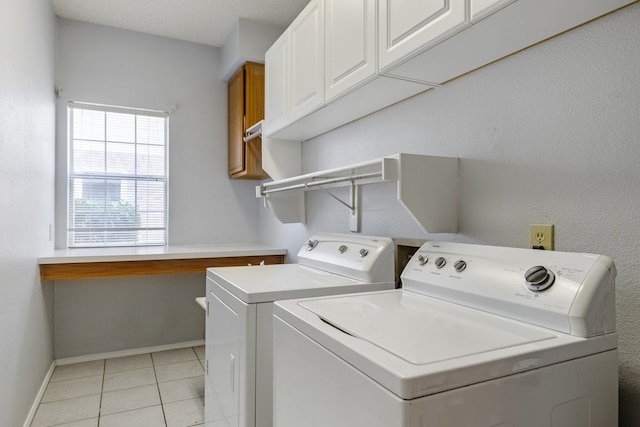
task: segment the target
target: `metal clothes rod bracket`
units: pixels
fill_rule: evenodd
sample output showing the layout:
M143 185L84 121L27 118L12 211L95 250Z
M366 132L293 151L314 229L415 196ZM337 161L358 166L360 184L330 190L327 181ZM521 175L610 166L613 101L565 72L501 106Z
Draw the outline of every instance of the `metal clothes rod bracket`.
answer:
M350 209L349 223L349 227L350 231L355 232L360 232L360 217L361 219L360 203L359 198L360 200L360 186L356 185L354 181L351 181L350 192L350 196L351 204L347 203L335 195L325 188L321 187L320 188L333 198L345 206Z
M349 204L338 197L325 188L319 187L330 196L351 210L352 214L356 211L357 207L356 202L356 196L355 198L356 193L355 188L356 186L353 180L350 187L351 189L350 194L351 204Z

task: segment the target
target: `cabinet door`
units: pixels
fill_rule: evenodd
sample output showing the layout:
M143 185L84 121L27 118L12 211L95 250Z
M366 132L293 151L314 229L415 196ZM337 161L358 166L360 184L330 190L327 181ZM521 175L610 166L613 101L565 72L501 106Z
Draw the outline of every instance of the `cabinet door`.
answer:
M250 62L246 62L228 82L228 172L230 177L246 179L263 179L268 176L262 169L262 161L261 138L255 138L245 143L246 129L264 118L264 65Z
M471 22L475 23L481 20L495 12L511 3L516 0L471 0Z
M365 81L376 74L376 0L325 0L325 38L326 42L325 51L325 98L327 102Z
M245 125L244 120L244 68L242 67L231 78L228 83L228 172L231 176L243 171L245 166L244 161L245 154L244 149L244 143L241 138L244 134Z
M265 88L264 77L265 72L263 64L248 62L245 65L245 89L244 91L245 115L243 135L247 135L247 129L264 119L264 92ZM246 178L251 179L264 179L269 176L262 170L262 139L258 137L250 140L245 143L245 168Z
M466 8L467 0L379 0L379 69L385 72L385 68L397 61L410 57L413 53L427 49L447 38L469 25L467 18Z
M289 28L289 35L291 56L290 61L291 66L290 73L290 102L291 114L288 121L293 121L322 106L324 102L324 23L323 0L312 0L291 24Z
M264 134L269 134L284 127L287 123L288 118L287 109L289 93L288 85L289 79L289 54L288 50L289 44L288 40L289 32L285 32L265 53L265 113Z

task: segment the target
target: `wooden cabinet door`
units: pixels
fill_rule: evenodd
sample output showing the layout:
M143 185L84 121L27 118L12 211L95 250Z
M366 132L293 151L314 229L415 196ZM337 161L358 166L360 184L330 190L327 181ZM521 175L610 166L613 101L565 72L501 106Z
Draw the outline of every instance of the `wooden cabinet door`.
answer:
M352 88L357 86L376 74L376 0L325 0L325 98L327 102Z
M228 172L230 177L248 179L263 179L269 176L262 169L261 138L255 138L245 143L246 129L264 118L264 65L248 62L228 81Z
M466 8L467 0L379 0L379 67L382 71L397 61L408 58L414 53L428 48L449 37L469 25L467 18Z
M244 67L241 67L232 77L228 83L228 172L230 176L240 173L245 169L244 160L245 151L243 138L245 126L244 121Z
M290 58L290 108L291 112L288 122L292 121L303 116L324 104L324 20L323 1L317 0L312 0L292 23L289 28Z

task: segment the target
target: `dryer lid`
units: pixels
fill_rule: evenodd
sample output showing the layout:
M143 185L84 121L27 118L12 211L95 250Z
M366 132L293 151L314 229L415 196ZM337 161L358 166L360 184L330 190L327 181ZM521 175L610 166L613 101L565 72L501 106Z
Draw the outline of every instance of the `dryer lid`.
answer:
M407 292L365 294L342 297L301 301L298 305L312 312L325 322L345 333L367 342L413 365L425 365L463 357L476 355L556 338L555 335L523 323L431 298Z

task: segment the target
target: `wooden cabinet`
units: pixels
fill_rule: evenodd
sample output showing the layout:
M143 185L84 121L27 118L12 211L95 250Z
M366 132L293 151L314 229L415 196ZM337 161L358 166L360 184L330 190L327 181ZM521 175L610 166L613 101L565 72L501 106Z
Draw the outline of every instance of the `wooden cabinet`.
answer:
M231 178L248 179L264 179L269 176L262 170L262 155L261 138L255 138L245 143L244 137L248 128L264 118L264 65L250 62L246 62L228 82L228 173Z

